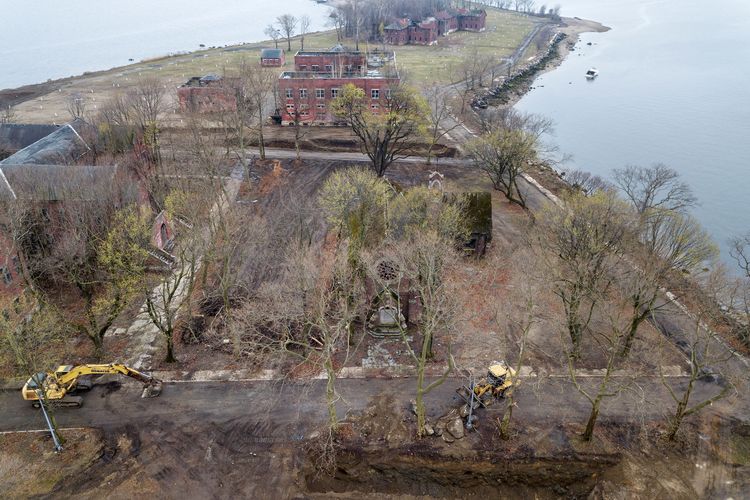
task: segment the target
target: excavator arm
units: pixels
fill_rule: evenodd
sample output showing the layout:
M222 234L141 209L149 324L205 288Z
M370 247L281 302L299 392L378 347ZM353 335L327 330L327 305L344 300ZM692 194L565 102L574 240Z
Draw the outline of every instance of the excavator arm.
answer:
M66 373L58 377L58 382L63 385L67 386L82 376L88 375L111 374L119 374L133 378L143 383L148 384L152 383L154 378L138 371L123 364L117 363L109 364L88 364L75 366Z
M70 406L80 406L81 398L68 396L68 392L83 387L83 380L79 385L79 379L84 376L91 375L97 375L112 374L128 376L142 382L145 386L141 397L156 397L161 393L162 385L161 381L149 375L119 363L111 363L109 364L88 364L73 366L61 366L53 373L39 374L28 381L22 390L22 394L25 399L38 402L39 396L39 391L43 390L48 401L71 401ZM42 387L37 384L35 380L43 380Z

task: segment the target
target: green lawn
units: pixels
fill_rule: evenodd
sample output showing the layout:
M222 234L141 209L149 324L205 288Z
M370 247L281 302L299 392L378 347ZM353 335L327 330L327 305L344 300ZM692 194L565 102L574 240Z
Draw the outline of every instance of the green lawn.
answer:
M400 46L394 47L399 68L413 85L420 86L433 83L448 83L451 79L451 69L459 65L464 58L472 56L475 52L481 56L490 55L499 63L502 58L510 55L533 28L535 22L532 18L511 12L488 9L487 30L481 33L458 32L439 38L437 45L427 47L421 46Z

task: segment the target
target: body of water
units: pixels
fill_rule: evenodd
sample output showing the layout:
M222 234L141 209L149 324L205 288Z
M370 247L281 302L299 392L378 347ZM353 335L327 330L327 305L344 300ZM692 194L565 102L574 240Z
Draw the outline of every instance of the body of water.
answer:
M727 239L750 230L750 174L750 92L748 88L750 73L750 3L746 0L717 0L713 3L690 0L565 0L562 15L593 19L611 27L608 33L582 35L581 41L559 68L538 78L532 91L519 102L517 109L549 116L556 124L553 140L563 152L574 155L566 167L582 169L610 178L611 170L631 164L647 166L658 161L678 170L702 203L693 211L722 248L724 260L733 264L727 253ZM583 76L589 67L597 67L601 75L590 83Z
M129 64L129 59L139 60L179 51L198 50L200 45L215 46L257 41L269 38L262 32L281 14L290 13L298 17L307 14L311 19L311 31L324 29L330 9L311 0L287 0L272 2L260 0L130 0L124 3L105 0L32 0L0 0L2 27L0 34L0 89L14 87Z

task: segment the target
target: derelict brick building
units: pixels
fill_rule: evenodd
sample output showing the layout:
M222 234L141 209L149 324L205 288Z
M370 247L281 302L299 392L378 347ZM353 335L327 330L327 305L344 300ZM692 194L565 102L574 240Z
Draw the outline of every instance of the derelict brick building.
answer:
M339 45L329 50L323 51L300 51L295 56L295 70L283 72L279 79L280 112L282 125L292 124L297 120L303 124L316 125L331 125L336 123L336 118L331 114L330 103L345 85L352 84L364 91L370 103L371 111L378 112L384 107L390 95L390 89L401 82L395 67L395 55L391 52L375 52L367 53L348 50Z

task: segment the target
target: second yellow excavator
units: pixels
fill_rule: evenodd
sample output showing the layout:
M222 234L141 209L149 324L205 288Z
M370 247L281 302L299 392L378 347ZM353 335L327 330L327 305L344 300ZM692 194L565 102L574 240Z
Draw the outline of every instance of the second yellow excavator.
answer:
M61 365L54 372L38 373L31 377L22 388L22 395L25 400L30 401L37 408L40 404L40 396L43 396L45 401L55 406L66 407L80 407L83 403L83 397L71 395L78 391L91 389L93 382L87 375L119 374L133 378L143 383L145 387L141 397L157 397L162 391L162 382L151 376L119 363L105 364Z

